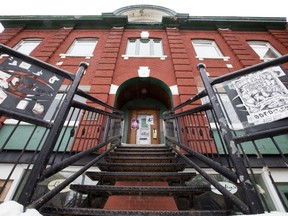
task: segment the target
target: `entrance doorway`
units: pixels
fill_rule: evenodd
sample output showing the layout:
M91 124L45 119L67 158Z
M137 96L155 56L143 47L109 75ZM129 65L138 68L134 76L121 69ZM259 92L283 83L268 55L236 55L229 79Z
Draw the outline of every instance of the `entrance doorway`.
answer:
M150 77L148 78L133 78L128 80L121 84L117 90L115 103L115 107L124 112L124 124L122 140L123 143L140 145L149 144L162 144L165 142L164 137L165 132L163 125L163 112L172 108L172 94L170 89L163 81Z
M130 144L158 144L160 143L160 139L159 114L159 110L149 109L143 109L139 110L130 110L130 120L129 118L130 126L130 131L128 139Z

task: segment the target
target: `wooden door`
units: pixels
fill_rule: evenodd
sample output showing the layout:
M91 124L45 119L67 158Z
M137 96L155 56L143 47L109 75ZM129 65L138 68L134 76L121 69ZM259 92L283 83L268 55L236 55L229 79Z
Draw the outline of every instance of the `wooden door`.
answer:
M159 144L160 142L160 137L159 116L159 110L151 109L143 109L139 110L135 109L137 110L130 110L129 126L128 133L128 143L133 144Z

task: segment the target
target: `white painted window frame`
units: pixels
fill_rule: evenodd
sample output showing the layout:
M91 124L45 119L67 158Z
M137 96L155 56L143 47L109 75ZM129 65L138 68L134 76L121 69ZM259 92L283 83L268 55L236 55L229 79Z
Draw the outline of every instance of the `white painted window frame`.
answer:
M90 37L84 37L82 38L76 38L65 54L60 54L61 59L62 58L71 57L83 57L87 59L91 59L89 58L93 57L93 53L96 47L98 42L98 38ZM89 44L91 47L91 52L86 54L78 54L73 51L78 45L85 42L86 41L88 46Z
M145 40L149 40L150 51L150 55L140 55L136 54L139 53L140 49L140 45L142 38L129 38L127 42L126 52L122 57L126 60L130 58L160 58L161 60L165 60L167 57L164 53L162 39L154 38L145 39ZM155 47L154 44L154 40L160 40L162 55L154 55L154 53L152 53ZM129 54L127 53L129 44L129 40L133 40L132 39L136 40L135 50L135 54Z
M193 39L192 42L192 44L196 53L196 58L200 59L198 60L211 59L224 59L222 60L227 61L231 58L228 56L224 56L220 49L219 48L214 40L206 39ZM205 47L211 47L215 49L215 50L218 55L216 56L213 55L209 56L210 55L202 56L197 54L196 46L197 47L203 47L201 48L205 49Z
M15 49L15 50L27 55L31 55L29 54L44 40L41 38L27 38L23 39L17 44L12 48ZM23 47L25 47L30 44L30 46L33 42L34 44L35 45L31 46L33 48L28 51L30 52L27 52L23 50L22 51Z

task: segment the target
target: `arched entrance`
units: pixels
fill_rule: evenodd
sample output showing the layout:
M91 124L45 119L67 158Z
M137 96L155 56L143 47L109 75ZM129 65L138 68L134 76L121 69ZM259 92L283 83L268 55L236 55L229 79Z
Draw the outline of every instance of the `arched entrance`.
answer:
M122 142L133 144L155 144L164 143L164 131L162 113L173 106L172 101L172 95L169 87L163 81L153 78L132 78L121 85L118 89L116 94L115 107L123 111L125 120Z

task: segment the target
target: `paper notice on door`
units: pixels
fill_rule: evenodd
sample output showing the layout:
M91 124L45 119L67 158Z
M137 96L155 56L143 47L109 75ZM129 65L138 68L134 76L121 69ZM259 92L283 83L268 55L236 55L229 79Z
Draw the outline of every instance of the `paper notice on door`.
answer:
M146 117L146 124L149 125L154 125L154 119L153 115L149 115L147 116Z

